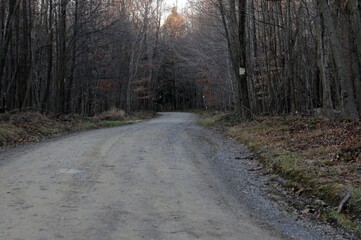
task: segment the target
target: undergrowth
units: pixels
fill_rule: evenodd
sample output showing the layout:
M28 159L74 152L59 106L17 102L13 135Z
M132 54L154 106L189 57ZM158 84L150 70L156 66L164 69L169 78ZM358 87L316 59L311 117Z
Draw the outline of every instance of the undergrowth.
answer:
M116 109L111 109L111 110L95 116L93 117L86 117L78 115L63 115L53 116L42 114L38 112L25 112L13 114L6 113L4 114L0 114L0 148L31 142L39 141L45 138L59 135L71 132L87 130L100 128L121 126L139 121L141 119L148 119L155 116L155 114L146 112L136 113L130 116L127 116L124 111Z

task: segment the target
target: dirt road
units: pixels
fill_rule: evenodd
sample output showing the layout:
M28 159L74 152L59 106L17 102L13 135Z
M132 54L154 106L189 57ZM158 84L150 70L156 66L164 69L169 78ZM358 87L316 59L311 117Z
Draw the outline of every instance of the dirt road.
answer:
M242 146L225 147L223 140L206 130L195 125L196 116L188 113L165 113L159 118L130 126L80 133L40 143L20 147L0 153L0 239L48 240L52 239L85 240L129 239L180 240L202 239L207 240L240 239L328 239L317 232L312 232L274 209L271 204L258 193L258 180L248 175L240 160L234 162L234 154L243 154Z

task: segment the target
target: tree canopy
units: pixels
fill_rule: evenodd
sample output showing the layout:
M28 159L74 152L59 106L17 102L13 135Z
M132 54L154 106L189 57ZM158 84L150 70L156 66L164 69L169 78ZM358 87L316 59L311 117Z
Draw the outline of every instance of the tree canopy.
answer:
M361 8L358 0L340 1L315 0L295 1L240 0L190 1L190 7L181 11L174 6L166 17L163 0L140 1L122 0L107 1L97 0L28 0L14 1L0 0L0 107L3 111L32 110L55 113L74 113L90 115L115 107L128 111L143 110L171 110L195 108L209 108L233 110L241 117L249 118L253 116L292 113L312 114L321 112L328 117L359 118L361 111Z

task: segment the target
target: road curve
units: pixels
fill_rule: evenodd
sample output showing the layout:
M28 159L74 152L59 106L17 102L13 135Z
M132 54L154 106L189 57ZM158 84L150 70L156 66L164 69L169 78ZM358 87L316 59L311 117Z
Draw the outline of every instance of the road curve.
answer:
M195 126L196 115L188 113L164 113L161 117L135 125L80 133L39 143L4 151L0 155L0 239L13 240L47 240L52 239L101 240L114 239L181 240L202 239L206 240L257 239L266 240L288 238L281 234L281 230L274 229L250 216L248 211L225 189L219 175L213 174L206 151L210 154L217 152L216 146L212 148L212 139L207 138L205 129Z

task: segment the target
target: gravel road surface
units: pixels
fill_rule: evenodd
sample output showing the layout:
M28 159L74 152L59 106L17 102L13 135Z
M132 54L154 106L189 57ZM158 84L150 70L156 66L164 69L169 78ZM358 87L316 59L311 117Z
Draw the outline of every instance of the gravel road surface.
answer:
M0 152L0 239L9 240L46 240L55 239L78 240L136 240L140 239L153 240L190 240L194 239L215 240L247 240L258 239L262 240L283 239L331 239L323 230L294 220L275 208L263 195L261 190L262 180L247 170L248 165L241 160L248 154L242 146L196 125L196 115L188 113L163 113L161 117L134 125L79 133Z

